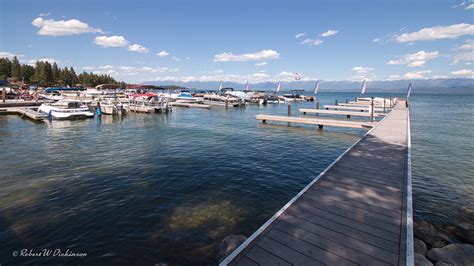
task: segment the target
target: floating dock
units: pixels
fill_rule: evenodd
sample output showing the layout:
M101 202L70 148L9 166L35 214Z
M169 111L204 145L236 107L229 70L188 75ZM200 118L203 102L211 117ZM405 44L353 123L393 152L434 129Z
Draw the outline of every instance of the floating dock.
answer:
M307 114L320 114L335 115L339 115L346 116L349 118L352 116L367 117L371 117L371 114L367 112L358 112L344 111L334 110L314 109L310 109L302 108L298 110L300 113ZM376 118L379 117L383 117L387 114L378 113L374 113L374 115L372 115Z
M402 101L394 110L357 142L349 148L318 176L223 261L220 265L398 265L413 265L413 241L411 179L411 150L409 112Z
M342 127L353 128L364 128L369 129L373 127L376 123L360 121L350 121L330 119L320 119L301 117L282 116L268 115L257 115L255 119L260 120L264 123L268 121L293 123L304 124L318 125L321 130L325 126Z
M17 114L23 117L26 117L33 120L38 121L42 121L46 119L47 119L47 115L39 112L35 110L37 107L33 106L28 106L30 107L18 107L0 108L0 114Z
M211 108L211 105L204 104L192 103L175 102L171 102L170 105L176 107L196 108L200 108L209 109Z
M361 111L361 112L366 111L368 112L369 111L369 107L367 106L363 106L359 107L355 106L350 106L332 105L324 105L323 107L326 109L331 109L344 110ZM374 107L374 110L377 111L384 111L383 108L378 107ZM388 109L389 108L385 109L388 110Z

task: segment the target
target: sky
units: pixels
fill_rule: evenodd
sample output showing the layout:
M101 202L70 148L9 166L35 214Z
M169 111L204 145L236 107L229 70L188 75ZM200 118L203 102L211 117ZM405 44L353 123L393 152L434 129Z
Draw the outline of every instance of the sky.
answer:
M474 59L474 2L457 0L403 1L320 1L242 0L162 1L140 0L136 1L86 0L79 1L39 0L0 0L0 57L18 57L22 63L33 64L38 60L56 61L59 66L73 66L78 73L84 71L109 74L118 80L133 83L152 81L208 81L258 82L293 81L297 72L305 80L349 81L445 78L460 77L474 78L472 63Z

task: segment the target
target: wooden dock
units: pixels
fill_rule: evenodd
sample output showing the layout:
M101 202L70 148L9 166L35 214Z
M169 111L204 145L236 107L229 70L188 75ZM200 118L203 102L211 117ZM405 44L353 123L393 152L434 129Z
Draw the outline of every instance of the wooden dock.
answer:
M191 103L175 102L171 102L170 105L176 107L196 108L210 109L211 107L211 105L195 103Z
M307 114L320 114L335 115L339 115L346 116L349 118L352 116L367 117L371 117L371 114L367 112L358 112L344 111L334 110L316 109L312 109L302 108L298 110L300 113ZM387 114L378 113L374 113L375 118L379 117L383 117Z
M365 128L369 129L373 127L376 123L361 121L350 121L330 119L320 119L301 117L282 116L268 115L257 115L255 119L260 120L264 123L268 121L281 122L293 123L304 124L318 125L321 130L325 126L342 127L353 128Z
M33 109L38 108L34 106L30 106L28 107L18 107L0 108L0 114L17 114L21 116L22 117L26 117L33 120L38 121L42 121L46 119L47 119L47 115L36 111Z
M323 107L326 109L331 109L344 110L361 111L361 112L366 111L368 112L369 111L369 107L367 106L360 106L362 107L355 106L351 106L333 105L324 105ZM379 112L383 111L383 108L378 107L374 107L374 109L377 113L378 110Z
M402 102L387 116L361 139L349 148L319 175L222 262L221 265L406 265L413 265L413 245L411 179L411 165L409 111Z

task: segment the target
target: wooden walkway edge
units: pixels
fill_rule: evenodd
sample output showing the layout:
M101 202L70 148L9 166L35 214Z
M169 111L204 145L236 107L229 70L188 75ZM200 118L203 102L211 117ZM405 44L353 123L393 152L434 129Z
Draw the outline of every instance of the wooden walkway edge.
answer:
M284 116L266 115L257 115L255 119L260 120L264 123L268 121L283 122L305 124L318 125L320 129L324 126L342 127L353 128L362 128L369 129L373 127L376 123L361 121L350 121L330 119L325 119L323 118L319 119L315 118L299 117Z
M409 111L401 101L390 113L341 155L253 234L219 265L325 265L414 265L413 236L413 220L411 178L411 144Z

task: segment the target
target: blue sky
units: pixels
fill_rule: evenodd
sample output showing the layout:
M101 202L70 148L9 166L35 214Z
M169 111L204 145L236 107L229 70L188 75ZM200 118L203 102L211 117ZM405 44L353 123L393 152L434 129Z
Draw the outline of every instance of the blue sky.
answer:
M73 66L78 73L83 70L109 74L118 79L128 82L138 82L159 80L180 81L223 81L252 82L293 80L296 72L301 73L302 80L375 80L462 77L473 77L472 62L474 58L474 3L469 1L286 1L142 1L47 1L1 0L0 57L10 57L17 54L23 63L33 63L38 59L55 60L61 66Z

